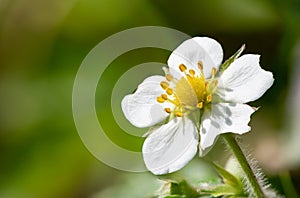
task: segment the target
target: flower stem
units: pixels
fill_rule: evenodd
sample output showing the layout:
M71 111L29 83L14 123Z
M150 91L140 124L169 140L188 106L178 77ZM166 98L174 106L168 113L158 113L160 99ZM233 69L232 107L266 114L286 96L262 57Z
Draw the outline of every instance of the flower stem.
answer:
M285 192L286 197L290 197L299 198L299 197L296 190L295 190L293 182L290 174L289 171L285 171L287 172L284 172L279 175L281 182L281 184L283 188L284 194Z
M263 192L254 173L249 164L244 154L239 145L232 134L227 133L222 135L224 139L228 145L231 149L241 167L242 171L244 172L245 176L249 183L253 191L253 194L258 198L262 198L264 197Z

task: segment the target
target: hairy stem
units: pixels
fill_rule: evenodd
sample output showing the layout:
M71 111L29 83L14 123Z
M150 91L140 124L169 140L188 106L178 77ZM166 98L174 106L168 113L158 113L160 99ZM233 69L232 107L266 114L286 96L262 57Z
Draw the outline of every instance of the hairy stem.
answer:
M263 192L254 173L249 164L244 154L236 140L233 134L228 133L222 135L224 139L232 151L241 167L242 171L244 172L245 176L249 183L253 191L254 196L255 196L258 198L262 198L264 197Z

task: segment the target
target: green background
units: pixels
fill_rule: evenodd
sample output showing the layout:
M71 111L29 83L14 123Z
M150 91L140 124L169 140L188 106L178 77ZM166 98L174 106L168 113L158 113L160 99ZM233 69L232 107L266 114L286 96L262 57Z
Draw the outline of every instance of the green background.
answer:
M155 177L150 174L125 173L106 166L91 155L82 143L76 130L72 115L72 87L77 70L85 57L92 48L104 39L113 34L126 29L139 26L163 26L176 29L192 36L208 36L217 39L222 44L226 58L230 57L242 44L246 44L245 53L261 53L261 64L264 69L274 72L275 84L262 98L251 104L262 108L251 118L252 132L243 137L243 142L252 152L277 189L282 192L291 187L282 185L290 172L295 184L300 183L299 162L299 147L296 143L300 136L297 132L297 113L288 110L295 109L299 104L290 101L295 98L300 87L295 87L300 64L299 56L300 42L300 2L296 0L244 0L180 1L136 0L127 1L115 0L0 0L0 197L50 197L138 197L148 195L159 186ZM125 71L139 63L155 61L166 62L170 52L156 49L141 49L124 54L112 63L101 80L102 87L97 90L96 105L100 122L111 129L108 135L112 141L124 148L140 152L143 139L125 134L116 124L111 115L109 93L118 77ZM224 162L224 145L219 143L205 159ZM135 87L128 87L132 92Z

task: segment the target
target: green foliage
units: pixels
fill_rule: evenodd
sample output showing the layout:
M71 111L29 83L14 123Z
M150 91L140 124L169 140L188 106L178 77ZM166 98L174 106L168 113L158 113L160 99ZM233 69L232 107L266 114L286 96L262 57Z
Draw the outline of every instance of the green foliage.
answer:
M218 174L214 176L210 179L201 177L201 176L196 179L191 179L191 176L188 177L183 171L179 171L179 173L175 174L160 176L160 179L163 179L165 182L162 187L158 193L157 198L178 197L184 197L188 198L205 197L246 197L248 196L244 193L242 180L231 173L229 171L214 163L213 165ZM195 162L187 167L190 171L197 175L198 171L202 172L209 171L209 169L206 169L205 166L201 165L203 163L199 163L199 167L194 166ZM217 180L218 176L222 180ZM182 179L186 177L188 179Z
M223 196L245 196L243 192L243 187L242 183L239 179L229 172L222 167L214 163L213 164L214 166L217 171L222 179L223 183L223 184L218 185L207 189L203 189L202 192L205 192L210 194L216 197Z
M224 183L230 186L234 187L238 190L243 189L242 186L242 184L240 180L232 174L226 170L222 167L215 163L213 163L214 166L217 171L222 178Z

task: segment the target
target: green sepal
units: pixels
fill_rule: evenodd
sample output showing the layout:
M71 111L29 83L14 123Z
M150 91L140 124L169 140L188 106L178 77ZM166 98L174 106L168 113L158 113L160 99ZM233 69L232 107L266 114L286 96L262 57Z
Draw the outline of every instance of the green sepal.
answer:
M212 188L210 189L202 190L201 189L202 193L207 193L213 195L215 197L223 196L227 196L231 195L229 196L237 195L236 190L235 188L229 185L225 184L221 185L219 185Z
M225 71L230 65L233 62L239 57L244 50L245 48L245 44L243 44L239 50L222 64L219 69L220 74L221 73Z
M234 195L238 195L243 194L243 186L241 180L232 174L222 167L212 162L213 166L214 166L218 173L221 177L223 181L224 185L220 185L211 190L215 191L214 192L214 194L211 192L213 195L219 191L221 193L223 190L223 193L228 193L222 195L230 195L228 194Z
M217 164L212 162L213 165L219 174L222 178L224 183L229 185L232 186L241 186L241 181L236 177L229 172L225 169Z
M184 197L188 197L191 198L196 197L194 198L199 197L199 193L184 180L181 181L177 183L171 183L170 190L170 195L180 195Z

